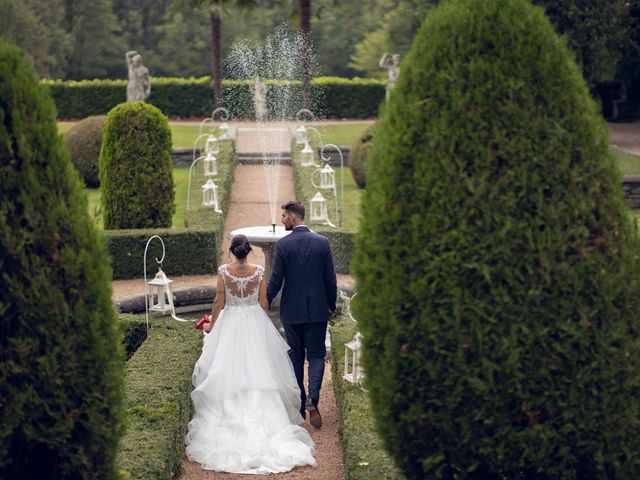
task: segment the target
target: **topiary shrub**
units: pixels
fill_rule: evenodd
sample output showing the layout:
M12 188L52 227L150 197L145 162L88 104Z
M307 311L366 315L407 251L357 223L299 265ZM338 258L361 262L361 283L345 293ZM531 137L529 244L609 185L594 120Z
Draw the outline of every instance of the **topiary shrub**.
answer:
M371 150L373 143L375 125L368 127L350 148L349 157L349 164L353 178L359 188L364 189L366 185L366 168L367 160Z
M82 120L76 124L64 134L64 142L69 154L71 162L77 169L84 181L87 187L94 188L98 187L100 183L99 176L99 158L102 142L103 128L106 116L92 116Z
M365 339L364 362L377 424L387 447L408 478L471 479L640 479L640 357L638 337L638 238L624 205L616 168L608 153L608 133L573 58L540 9L523 0L451 0L430 11L403 63L401 75L380 120L368 169L362 221L353 266L360 292L353 306Z
M123 432L123 347L111 300L111 281L108 258L103 243L86 214L86 203L80 178L69 161L62 141L57 132L55 107L49 95L17 48L0 39L0 276L0 349L2 360L0 371L0 479L109 479L117 476L114 464L118 441Z
M101 203L104 214L104 229L160 228L170 227L175 209L171 154L171 134L167 118L154 106L139 101L123 103L115 107L109 112L104 127L103 142L100 159Z

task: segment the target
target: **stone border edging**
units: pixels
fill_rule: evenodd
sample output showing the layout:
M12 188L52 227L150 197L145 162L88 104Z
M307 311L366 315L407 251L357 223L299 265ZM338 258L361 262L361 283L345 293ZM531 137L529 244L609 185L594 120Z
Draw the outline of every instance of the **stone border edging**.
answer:
M210 309L216 294L216 286L196 286L178 289L173 291L174 303L177 313L200 311L205 311ZM145 312L145 293L130 295L121 297L113 300L113 306L117 313L141 313ZM338 284L338 289L345 291L351 297L354 293L354 288L350 285L342 285Z

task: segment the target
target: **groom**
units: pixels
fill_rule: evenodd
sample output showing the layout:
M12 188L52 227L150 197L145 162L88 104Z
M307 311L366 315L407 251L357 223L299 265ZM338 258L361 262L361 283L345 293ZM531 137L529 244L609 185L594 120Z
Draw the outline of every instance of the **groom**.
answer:
M328 320L331 312L335 311L337 290L335 272L329 243L326 237L312 232L304 224L305 206L298 202L288 202L282 206L282 223L290 234L277 241L274 262L267 289L267 299L270 304L284 283L280 307L280 313L288 344L290 348L289 353L301 393L301 416L305 418L305 409L309 414L310 423L316 428L321 428L322 419L318 409L318 402L324 371L324 361L326 353L325 340ZM304 387L304 370L305 352L308 363L308 396Z

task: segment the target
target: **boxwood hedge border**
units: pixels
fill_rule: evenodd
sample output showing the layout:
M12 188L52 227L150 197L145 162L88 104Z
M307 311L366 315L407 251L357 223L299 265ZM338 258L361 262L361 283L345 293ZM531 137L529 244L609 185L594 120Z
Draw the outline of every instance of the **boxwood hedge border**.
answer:
M321 118L371 118L378 116L378 109L385 96L385 82L374 79L348 79L337 77L319 77L312 81L312 96L315 100L312 110ZM87 80L77 81L43 80L44 84L49 88L57 108L59 118L68 119L79 119L94 115L104 115L118 104L126 101L126 80ZM157 107L166 115L173 118L208 117L215 108L210 77L190 78L178 78L152 77L151 82L151 93L147 101ZM223 91L223 104L230 112L231 118L254 118L253 93L253 81L241 80L225 80L222 85ZM299 84L299 82L288 82L268 81L269 91L277 93L277 89ZM290 106L291 115L301 108L299 95L295 95Z

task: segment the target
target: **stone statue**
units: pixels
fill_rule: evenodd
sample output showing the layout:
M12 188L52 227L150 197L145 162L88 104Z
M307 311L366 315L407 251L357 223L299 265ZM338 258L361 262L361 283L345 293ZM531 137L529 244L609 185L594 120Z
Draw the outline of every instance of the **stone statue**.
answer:
M265 83L258 77L255 82L254 93L254 104L256 120L259 121L265 121L267 118L267 87Z
M127 101L131 102L136 101L145 101L148 96L149 96L151 88L149 78L149 71L142 63L142 56L136 51L130 51L126 53L126 59L128 67Z
M391 91L394 87L400 72L400 54L396 54L390 55L389 53L385 53L382 57L379 62L379 67L384 68L388 70L388 79L386 89L386 101L388 102L390 95Z

